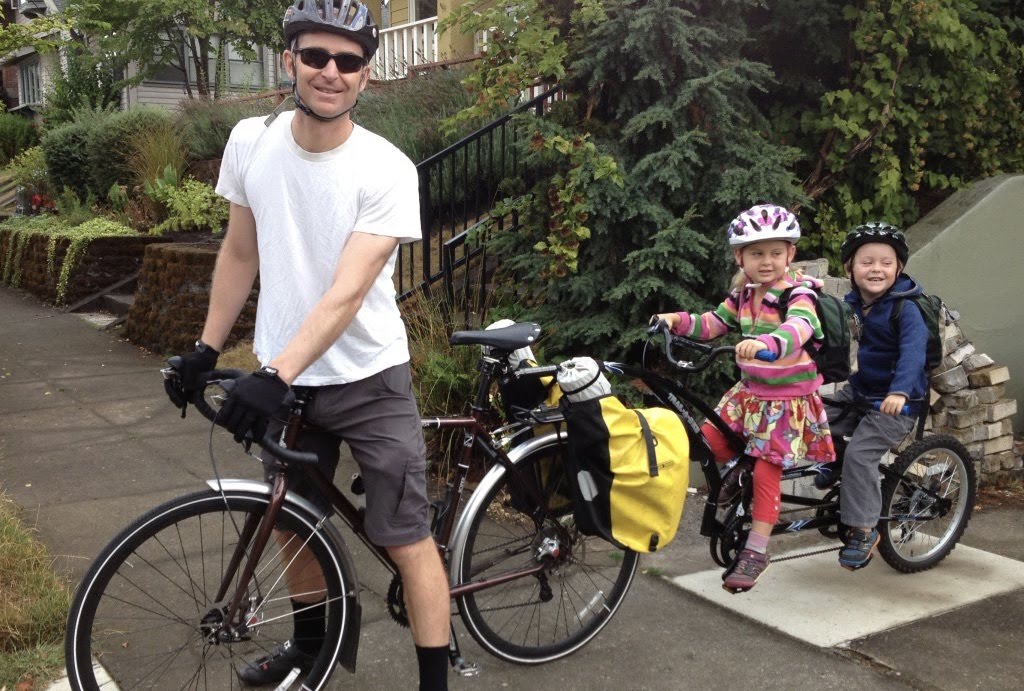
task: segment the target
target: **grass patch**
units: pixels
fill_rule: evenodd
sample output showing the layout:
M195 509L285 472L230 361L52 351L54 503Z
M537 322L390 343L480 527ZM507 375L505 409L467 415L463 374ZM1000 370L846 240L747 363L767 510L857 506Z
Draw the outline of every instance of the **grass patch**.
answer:
M53 569L53 559L44 546L37 541L35 531L24 525L13 502L0 491L0 688L13 689L19 681L31 679L37 688L59 676L63 669L63 640L71 593L67 578L56 574Z

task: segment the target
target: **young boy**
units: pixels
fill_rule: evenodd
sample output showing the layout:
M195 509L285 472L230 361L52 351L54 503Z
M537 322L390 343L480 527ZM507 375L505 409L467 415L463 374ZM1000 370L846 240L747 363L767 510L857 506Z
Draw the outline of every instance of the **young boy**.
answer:
M826 409L834 441L839 452L843 437L850 437L843 458L840 510L842 522L850 528L839 557L840 565L852 571L867 566L879 541L877 525L881 510L881 497L878 464L884 453L904 439L914 430L922 405L927 405L928 385L925 360L928 331L922 315L912 301L906 301L901 311L898 331L892 328L890 317L895 301L922 293L920 286L902 271L910 255L904 235L899 228L884 222L873 222L857 227L849 233L841 248L841 260L854 288L844 297L862 321L858 349L858 370L850 377L849 385L835 396L836 401L858 401L880 402L880 410L861 411L826 405ZM819 489L835 484L837 468L814 478Z

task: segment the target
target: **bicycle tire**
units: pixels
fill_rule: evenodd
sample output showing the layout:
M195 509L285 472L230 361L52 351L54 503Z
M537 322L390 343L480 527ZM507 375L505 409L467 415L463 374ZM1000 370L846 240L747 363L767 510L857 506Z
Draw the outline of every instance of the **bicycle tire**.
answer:
M952 551L963 534L972 514L977 490L975 470L969 453L959 441L952 437L939 435L924 438L912 444L897 456L893 468L901 477L885 475L882 485L882 514L895 519L879 523L880 540L878 549L883 558L892 568L904 573L914 573L932 568ZM946 512L936 511L936 500L903 480L903 475L952 503ZM927 516L922 520L910 520L914 516ZM903 521L894 518L904 515Z
M70 686L77 691L107 688L124 690L149 688L240 689L238 670L293 636L292 605L281 575L293 562L283 563L280 547L272 538L265 549L250 587L251 596L244 615L250 624L249 635L232 642L217 641L208 622L214 621L236 588L233 582L224 601L213 602L224 568L237 544L238 533L247 516L263 514L268 504L268 495L231 489L223 494L211 490L176 498L148 512L125 529L104 548L82 580L69 613L65 652ZM346 596L354 586L348 574L347 555L316 516L288 502L282 508L276 527L290 531L307 545L319 563L327 585L326 642L305 677L302 689L323 690L342 652L342 633L354 607Z
M570 655L594 638L611 620L632 584L639 559L636 552L616 548L600 538L583 535L576 529L566 491L566 479L558 442L550 442L513 459L520 475L544 488L545 518L539 526L530 516L530 508L516 500L515 486L510 484L510 475L498 465L493 471L501 474L495 483L482 482L478 491L487 492L479 503L470 502L464 519L469 525L464 547L451 563L460 565L457 583L492 577L538 563L533 556L545 538L558 539L560 552L555 565L540 574L516 579L457 598L459 612L472 637L488 652L508 662L520 664L540 664Z

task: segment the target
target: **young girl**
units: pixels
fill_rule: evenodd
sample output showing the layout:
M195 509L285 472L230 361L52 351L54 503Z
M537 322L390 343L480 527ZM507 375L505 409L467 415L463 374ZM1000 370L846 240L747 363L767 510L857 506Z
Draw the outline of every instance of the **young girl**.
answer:
M823 285L818 280L790 271L801 229L795 216L783 207L766 204L742 212L728 227L728 241L740 270L732 292L714 311L698 315L682 312L657 315L677 334L708 341L736 329L746 338L736 345L737 362L743 378L724 395L716 410L728 426L746 439L746 453L754 458L752 528L735 566L725 575L723 588L735 593L751 589L770 563L767 548L773 525L777 522L780 508L782 471L799 461L832 462L835 456L824 407L816 391L823 381L804 344L823 333L815 310L816 292ZM702 428L719 463L735 456L724 435L707 421ZM792 287L785 321L781 321L778 302L782 292ZM778 356L774 363L753 359L763 349Z

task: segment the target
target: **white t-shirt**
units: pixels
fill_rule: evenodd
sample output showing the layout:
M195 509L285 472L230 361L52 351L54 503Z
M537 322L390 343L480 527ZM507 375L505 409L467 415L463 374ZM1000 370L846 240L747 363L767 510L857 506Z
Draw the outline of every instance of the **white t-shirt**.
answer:
M265 365L284 349L309 313L331 285L340 255L352 231L398 238L403 243L421 239L417 172L411 161L388 141L356 125L345 143L329 152L311 153L300 148L291 134L292 113L284 113L266 128L262 117L244 119L234 127L224 153L216 192L233 203L251 208L255 218L260 259L260 292L257 310L254 353ZM357 381L409 360L407 337L396 302L392 278L397 254L397 248L373 283L355 317L337 341L294 382L299 385L320 386Z

